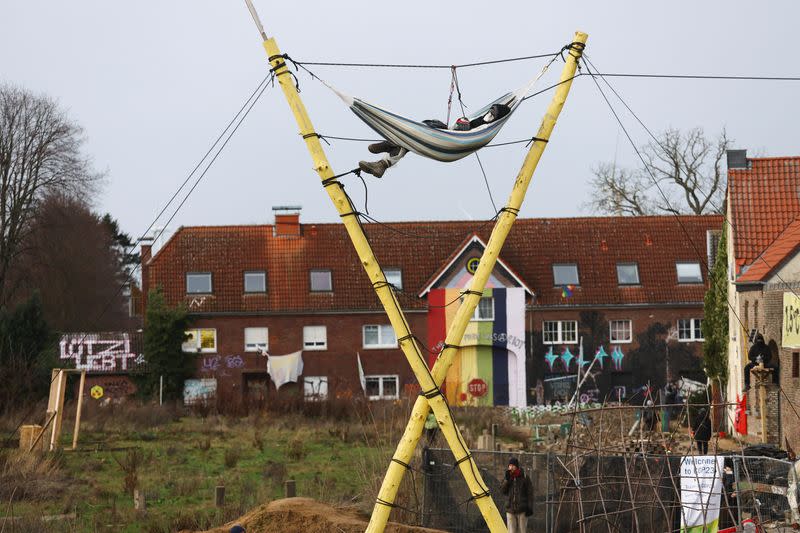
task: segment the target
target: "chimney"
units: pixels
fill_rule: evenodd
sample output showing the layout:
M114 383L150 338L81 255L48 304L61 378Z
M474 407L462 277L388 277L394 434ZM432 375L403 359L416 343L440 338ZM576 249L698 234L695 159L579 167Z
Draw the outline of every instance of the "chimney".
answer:
M749 167L747 156L747 149L728 149L727 152L727 165L728 169L748 169Z
M272 206L275 219L273 235L277 237L298 237L302 235L300 220L300 216L301 206Z
M139 239L140 245L141 285L141 311L143 319L146 314L148 294L149 292L149 266L148 264L152 256L152 248L153 238L150 236L146 236Z

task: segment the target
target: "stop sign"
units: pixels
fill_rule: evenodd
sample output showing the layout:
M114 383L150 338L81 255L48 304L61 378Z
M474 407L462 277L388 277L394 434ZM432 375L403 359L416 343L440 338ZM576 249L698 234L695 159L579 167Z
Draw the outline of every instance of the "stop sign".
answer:
M488 389L487 383L481 379L477 378L472 380L468 384L468 392L474 397L482 397L487 393Z

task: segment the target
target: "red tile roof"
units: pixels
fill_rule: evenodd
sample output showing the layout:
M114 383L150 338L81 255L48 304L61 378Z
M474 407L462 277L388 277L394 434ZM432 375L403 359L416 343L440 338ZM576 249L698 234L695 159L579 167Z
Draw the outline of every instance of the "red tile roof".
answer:
M748 158L749 169L729 169L728 174L729 198L732 215L735 259L738 266L751 264L800 213L800 157L781 157L777 158Z
M779 235L753 263L742 275L737 278L736 282L758 282L763 281L785 261L794 255L800 247L800 217L798 217L787 226Z
M191 309L196 312L289 312L381 309L342 224L303 224L301 237L275 237L272 225L181 228L147 264L150 287L161 285L169 302L193 302ZM538 305L686 303L701 304L706 284L677 284L675 261L706 261L706 231L721 229L721 216L655 216L651 217L599 217L552 219L521 219L516 222L501 253L502 260L537 293ZM399 298L405 308L425 308L425 302L415 297L429 280L473 232L487 242L492 224L469 221L443 222L428 221L363 224L382 267L402 269L403 295ZM561 287L554 287L552 263L578 263L580 285L567 300L561 299ZM207 272L213 273L213 294L205 298L186 296L185 272ZM243 294L243 272L254 270L267 270L268 294ZM615 271L618 262L638 262L641 285L620 288ZM309 283L310 269L331 269L334 290L330 293L311 293ZM688 240L680 224L689 232Z

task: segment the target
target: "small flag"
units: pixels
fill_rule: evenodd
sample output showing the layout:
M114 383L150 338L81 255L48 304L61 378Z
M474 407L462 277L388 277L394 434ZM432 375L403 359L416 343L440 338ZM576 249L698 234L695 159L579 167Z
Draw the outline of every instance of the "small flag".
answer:
M562 295L561 293L562 298L568 298L572 296L574 287L573 285L564 285L562 288Z
M743 395L740 399L737 394L737 405L735 413L735 424L734 422L735 430L740 434L745 435L748 433L746 408L747 396Z
M366 395L366 382L365 375L361 361L360 357L360 353L357 352L357 362L359 378L362 389Z

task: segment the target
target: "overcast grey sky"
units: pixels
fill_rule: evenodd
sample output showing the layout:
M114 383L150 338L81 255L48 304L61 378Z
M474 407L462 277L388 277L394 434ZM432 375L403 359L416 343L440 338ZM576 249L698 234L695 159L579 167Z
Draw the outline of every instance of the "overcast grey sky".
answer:
M243 0L142 0L135 2L72 0L2 0L0 11L0 80L54 96L86 130L88 151L109 177L95 208L112 213L131 235L141 233L266 72L266 56ZM604 72L760 75L800 75L794 47L800 4L794 0L758 2L708 0L659 2L608 1L542 2L273 2L254 0L269 35L275 36L282 50L298 60L453 64L555 51L571 39L575 30L589 32L589 58ZM322 189L283 97L278 88L269 89L170 226L271 223L273 204L302 204L304 222L339 220ZM613 83L651 129L702 127L714 134L724 127L737 146L763 156L798 154L799 82L704 81L613 79ZM635 155L588 77L577 79L523 206L522 217L582 215L593 166L616 157L619 165L635 165ZM486 218L493 213L475 157L445 164L410 155L380 181L368 180L370 214L381 220ZM450 78L447 70L386 70L316 67L315 71L342 90L410 117L444 119ZM374 134L322 85L300 74L302 96L319 133L372 138ZM538 71L542 62L528 61L459 72L465 102L474 108L521 84ZM498 205L505 200L526 151L519 145L480 152ZM550 97L549 93L527 101L497 138L499 142L533 136ZM346 171L368 156L365 144L336 142L327 151L336 172ZM347 184L357 202L363 199L361 183ZM562 64L558 61L541 87L556 80ZM646 140L643 130L631 127L638 144Z

